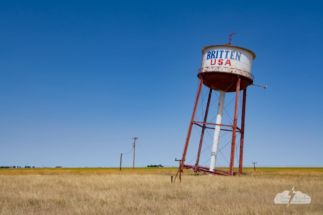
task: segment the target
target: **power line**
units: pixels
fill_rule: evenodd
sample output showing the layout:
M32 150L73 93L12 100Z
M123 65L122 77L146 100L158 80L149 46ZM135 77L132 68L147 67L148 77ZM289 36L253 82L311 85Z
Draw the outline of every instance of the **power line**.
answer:
M125 153L121 153L124 155L128 154L133 151L133 147L129 152Z
M86 143L97 142L106 142L110 141L125 140L129 140L134 138L119 138L117 139L113 139L97 140L91 140L81 141L83 140L77 141L73 140L69 141L59 140L58 141L52 140L47 140L41 141L43 140L37 141L28 140L14 141L0 141L0 143L32 143L77 143L82 142Z
M149 162L150 164L151 162L148 158L139 144L138 144L143 153Z

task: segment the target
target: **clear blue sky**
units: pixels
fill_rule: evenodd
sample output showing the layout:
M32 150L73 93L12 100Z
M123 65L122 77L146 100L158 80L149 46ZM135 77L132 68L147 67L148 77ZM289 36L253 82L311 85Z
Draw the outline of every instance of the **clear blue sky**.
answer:
M252 86L248 88L244 165L249 167L253 160L264 166L323 166L322 113L323 109L322 94L323 6L322 1L127 1L0 1L0 147L0 165L71 166L118 166L120 153L131 151L133 139L137 135L136 166L144 166L148 164L179 165L173 159L181 157L194 102L197 82L197 70L200 66L202 46L227 43L227 37L234 28L237 33L232 44L250 49L258 55L254 61L252 72L255 77L255 84L268 85L267 90ZM198 142L193 136L187 160L195 156ZM132 153L124 156L123 166L132 166ZM205 151L202 164L211 154ZM232 95L227 95L227 103ZM233 111L228 106L231 116Z

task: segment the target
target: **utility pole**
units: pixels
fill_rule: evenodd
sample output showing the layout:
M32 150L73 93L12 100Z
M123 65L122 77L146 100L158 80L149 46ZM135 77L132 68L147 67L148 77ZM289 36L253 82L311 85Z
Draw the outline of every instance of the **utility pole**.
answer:
M254 165L254 171L256 169L255 166L256 163L257 165L257 162L252 162Z
M134 171L135 161L135 146L136 140L139 138L135 137L134 136L134 139L133 148L134 146L133 151L133 169Z
M120 161L120 170L121 172L122 164L122 154L121 152Z

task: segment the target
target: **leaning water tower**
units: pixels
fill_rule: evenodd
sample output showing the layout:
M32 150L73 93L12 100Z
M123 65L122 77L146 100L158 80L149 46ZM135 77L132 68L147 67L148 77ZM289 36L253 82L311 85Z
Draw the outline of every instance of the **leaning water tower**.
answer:
M245 48L231 45L231 39L232 35L231 33L228 44L207 46L202 49L202 58L201 67L198 72L199 83L192 115L181 160L174 159L180 162L179 171L180 177L184 169L189 169L195 172L205 173L211 175L234 175L238 173L233 170L234 164L235 151L236 143L236 133L240 132L240 141L239 174L242 174L243 151L244 141L245 122L246 96L247 87L253 84L253 75L251 74L252 62L256 57L255 53ZM232 132L231 151L228 171L221 169L215 169L220 135L220 130L224 130ZM205 129L214 129L214 136L209 167L199 165L199 162ZM195 165L184 164L190 140L193 125L199 126L201 130ZM235 103L233 124L227 125L222 123L223 111L226 93L235 93ZM203 121L196 121L195 116L201 93L201 90L203 85L209 89L208 98ZM213 89L220 92L217 114L215 123L208 122L207 120L212 93ZM241 125L237 126L238 114L238 107L240 91L243 91Z

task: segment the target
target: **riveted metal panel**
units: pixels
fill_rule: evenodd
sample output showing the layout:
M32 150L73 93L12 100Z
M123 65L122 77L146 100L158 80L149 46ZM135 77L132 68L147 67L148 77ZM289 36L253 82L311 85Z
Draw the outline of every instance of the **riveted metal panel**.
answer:
M247 49L236 46L224 45L215 45L213 46L204 47L202 51L203 56L202 59L202 67L199 71L203 73L212 72L219 72L233 74L246 77L252 79L251 70L252 66L252 62L256 55L251 51Z

